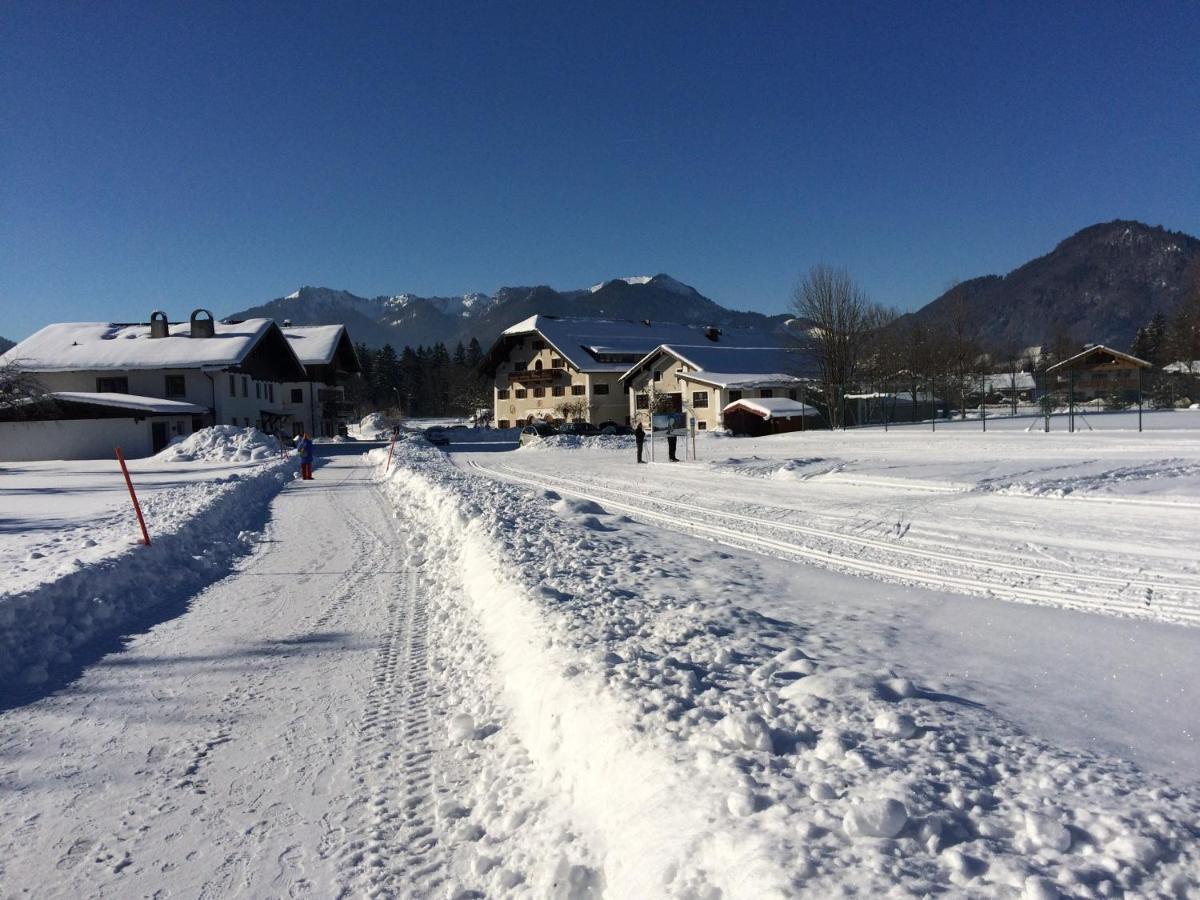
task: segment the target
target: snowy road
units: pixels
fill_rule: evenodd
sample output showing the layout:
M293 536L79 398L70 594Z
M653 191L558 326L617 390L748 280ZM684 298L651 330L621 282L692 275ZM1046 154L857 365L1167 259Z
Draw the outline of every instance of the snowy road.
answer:
M196 597L187 613L134 639L126 651L106 657L66 691L0 716L0 793L5 797L0 828L0 895L32 891L41 896L331 896L433 889L445 875L438 844L428 839L432 797L423 582L409 561L411 540L357 460L343 457L320 469L316 482L294 484L277 496L263 546L235 573ZM405 846L406 853L382 853L386 844Z

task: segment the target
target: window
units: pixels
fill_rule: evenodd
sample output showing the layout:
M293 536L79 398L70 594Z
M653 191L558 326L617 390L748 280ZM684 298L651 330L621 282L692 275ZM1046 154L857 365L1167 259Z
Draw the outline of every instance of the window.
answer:
M186 386L185 377L181 375L169 375L165 377L165 396L169 398L178 397L182 397L186 395Z
M557 385L552 387L552 395L558 397L565 396L565 387L561 385Z
M291 391L291 403L298 404L303 402L303 388L293 388Z
M704 420L697 421L697 430L707 430L707 424Z
M509 399L509 389L497 389L497 400L505 400Z
M551 367L555 369L562 369L565 365L564 361L561 357L555 356L551 356Z
M742 391L738 390L730 390L728 393L729 402L735 402L742 399Z
M514 391L515 399L525 399L527 395L527 390L523 388L519 388Z
M610 386L608 384L598 383L593 386L593 394L598 395L608 395Z
M262 387L261 383L255 381L255 389L256 399L262 400L262 396L261 391Z
M534 397L537 398L541 398L545 396L545 387L536 387L533 389Z
M571 394L574 396L583 396L585 393L585 386L580 384L575 384L571 386Z
M270 402L274 403L275 400L274 383L268 383L267 387L268 389L268 398Z
M99 393L129 393L128 378L124 376L118 377L98 377L96 380L96 391Z
M647 393L637 393L635 400L636 409L643 410L647 410L649 407L649 398Z
M662 375L662 370L653 370L653 381L657 382L661 381Z
M242 397L248 397L249 380L248 376L242 376ZM247 421L247 427L249 424L248 419Z
M770 389L760 389L760 398L773 398L773 391Z
M500 429L506 429L510 427L510 421L506 419L502 419L497 422L497 427Z
M228 376L229 382L229 395L232 397L236 397L236 381L235 376L231 374ZM231 424L237 424L235 422Z
M697 391L692 393L692 406L697 409L702 408L707 408L709 404L708 391Z
M532 348L534 352L539 352L545 349L545 342L542 340L532 340Z
M535 362L535 371L539 372L543 370L543 364L542 360L538 359Z

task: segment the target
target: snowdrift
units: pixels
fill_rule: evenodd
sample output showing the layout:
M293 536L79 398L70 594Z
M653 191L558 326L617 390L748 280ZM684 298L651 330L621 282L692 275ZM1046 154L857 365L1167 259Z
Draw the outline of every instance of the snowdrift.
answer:
M815 625L767 619L698 584L677 593L645 591L642 573L678 586L691 584L685 561L649 555L621 534L622 520L597 508L576 508L551 491L540 495L456 470L442 455L415 444L399 447L385 486L429 535L427 566L460 574L465 605L488 642L487 653L457 658L466 680L500 678L520 738L549 793L568 799L575 824L599 857L570 871L576 883L617 896L762 897L949 893L1034 898L1131 892L1180 897L1200 888L1200 801L1120 760L1065 751L1029 737L980 707L922 689L919 679L889 667L886 660L851 657ZM462 732L472 754L488 759L488 737Z
M281 448L278 440L254 428L241 428L231 425L221 425L204 428L169 446L155 457L165 462L190 462L197 461L220 462L237 462L264 461L280 456Z
M113 534L129 533L124 550L93 564L63 566L51 579L21 592L0 593L0 707L41 691L113 648L121 635L149 626L177 612L193 593L226 574L235 559L252 548L254 534L264 526L269 500L289 480L288 463L276 460L206 481L186 483L153 495L142 504L153 542L149 548L139 545L132 511L128 508L95 523L95 533L110 541ZM249 452L268 447L251 428L234 435L218 437L203 435L184 452L224 454Z

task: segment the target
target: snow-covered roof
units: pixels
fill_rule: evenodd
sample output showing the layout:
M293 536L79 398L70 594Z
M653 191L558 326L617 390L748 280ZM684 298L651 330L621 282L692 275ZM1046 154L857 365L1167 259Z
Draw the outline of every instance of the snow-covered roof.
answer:
M747 388L780 385L795 385L803 382L802 376L809 368L810 357L798 349L770 346L742 346L720 343L703 345L664 344L659 349L673 355L693 369L685 376L690 379L723 388Z
M1113 361L1123 361L1131 363L1139 367L1146 368L1152 367L1151 363L1123 352L1099 344L1088 348L1054 365L1048 367L1047 371L1054 371L1061 368L1070 368L1075 364L1081 363L1088 356L1107 354L1111 356Z
M20 363L22 369L33 372L80 371L117 369L124 370L171 368L227 367L241 364L274 324L271 319L251 319L235 324L214 323L213 337L191 338L189 322L169 325L168 336L151 339L149 324L79 323L59 323L48 325L7 352L0 360Z
M1008 373L992 374L985 377L986 390L990 391L1013 390L1015 381L1015 390L1020 391L1030 390L1036 387L1034 376L1027 372L1019 372L1014 375Z
M542 315L534 315L505 329L496 347L507 339L537 333L574 367L582 371L599 372L623 372L658 346L665 343L693 344L704 339L705 326L668 323L649 323L626 320L557 317ZM760 343L763 335L745 331L746 335L754 334ZM725 329L721 341L726 335L738 333Z
M284 325L283 330L284 334L296 355L304 365L327 365L332 363L342 336L345 332L345 326L341 324L332 325L298 326Z
M207 414L209 410L193 403L120 393L59 391L49 394L56 400L64 402L72 402L125 409L148 413L190 415Z
M1190 362L1184 360L1180 360L1164 366L1163 371L1168 373L1177 374L1189 374L1200 373L1200 360L1194 360Z
M820 414L816 408L802 402L788 398L756 398L738 400L728 404L723 409L723 414L739 410L744 410L760 416L765 420L769 420L773 418L792 418Z

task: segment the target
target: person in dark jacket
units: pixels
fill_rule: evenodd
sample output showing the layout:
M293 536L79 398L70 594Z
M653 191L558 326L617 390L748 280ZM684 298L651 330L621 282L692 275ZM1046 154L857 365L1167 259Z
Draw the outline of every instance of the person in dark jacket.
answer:
M677 443L677 437L673 418L667 429L667 435L668 453L669 461L679 461L676 455Z
M296 449L299 455L300 461L301 478L304 480L312 480L313 476L312 473L314 456L313 451L313 443L309 434L305 433L300 441L296 444Z
M637 456L637 462L641 463L645 462L642 457L645 438L645 432L640 420L635 427L634 434L636 442Z

